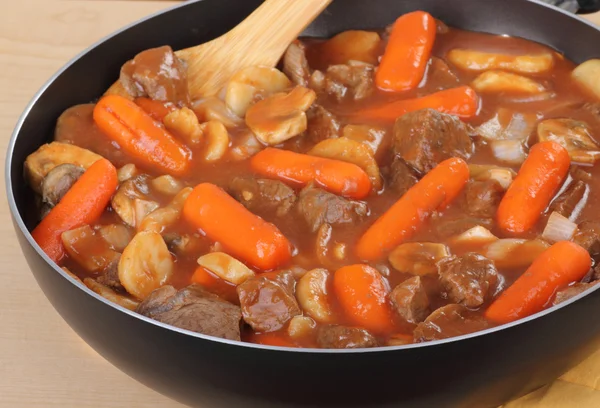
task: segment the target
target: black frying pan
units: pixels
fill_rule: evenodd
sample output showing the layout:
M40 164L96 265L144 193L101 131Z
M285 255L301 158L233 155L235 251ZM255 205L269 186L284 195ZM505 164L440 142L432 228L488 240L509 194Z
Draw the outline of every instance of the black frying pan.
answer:
M184 4L129 27L93 47L77 58L45 85L26 110L11 139L6 160L7 194L17 235L32 272L53 306L80 336L110 362L142 383L168 396L191 406L248 406L252 403L355 406L466 407L492 407L529 392L553 380L600 347L600 290L592 290L561 305L512 324L467 336L424 344L364 350L292 350L238 343L184 331L145 318L110 303L77 283L49 261L29 235L32 193L24 184L22 170L25 157L51 138L56 119L67 107L96 99L116 79L122 63L144 49L169 44L178 49L205 42L231 29L259 4L261 0L205 0ZM561 51L577 63L600 55L600 29L563 11L532 1L518 0L337 0L306 31L306 35L327 37L351 28L380 28L389 24L399 15L417 9L426 10L449 25L471 30L518 36L544 43Z

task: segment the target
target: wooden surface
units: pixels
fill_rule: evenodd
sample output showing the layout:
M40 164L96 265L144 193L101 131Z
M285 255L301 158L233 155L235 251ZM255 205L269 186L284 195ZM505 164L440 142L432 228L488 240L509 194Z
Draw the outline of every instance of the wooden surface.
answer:
M14 235L6 202L3 198L0 202L0 259L2 267L0 285L0 408L32 407L91 408L173 408L182 406L145 387L123 374L100 357L75 335L48 303L29 271ZM107 0L2 0L3 7L0 16L0 146L3 172L4 166L4 152L13 128L21 112L39 87L58 69L79 51L116 29L143 16L171 5L173 1ZM600 350L588 360L556 382L507 406L511 408L573 407L584 408L600 407ZM590 17L600 24L600 14Z

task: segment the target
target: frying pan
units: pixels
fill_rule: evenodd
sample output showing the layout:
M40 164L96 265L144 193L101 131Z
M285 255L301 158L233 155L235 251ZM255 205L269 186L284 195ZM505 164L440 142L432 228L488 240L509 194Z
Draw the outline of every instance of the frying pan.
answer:
M260 0L205 0L185 3L132 25L90 48L67 65L40 90L22 116L11 139L6 158L7 195L15 228L22 250L39 285L54 307L83 340L114 365L132 377L163 394L190 406L225 406L280 405L326 406L493 407L529 392L553 380L600 347L600 285L558 306L511 324L469 335L441 341L397 347L356 350L329 350L289 349L239 343L190 332L159 323L114 305L79 284L51 262L31 238L33 197L23 180L23 163L26 156L51 139L56 119L69 106L94 100L117 79L121 64L142 50L167 44L179 49L207 41L228 31L260 4ZM418 9L425 10L452 26L478 31L517 36L540 42L563 52L577 63L599 56L600 30L575 16L537 1L513 0L337 0L306 30L305 35L327 37L348 29L385 27L401 14Z

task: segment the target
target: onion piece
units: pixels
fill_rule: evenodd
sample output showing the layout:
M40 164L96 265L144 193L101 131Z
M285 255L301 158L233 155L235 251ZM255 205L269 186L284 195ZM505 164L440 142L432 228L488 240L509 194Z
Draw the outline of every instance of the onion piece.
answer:
M513 140L510 139L506 140L495 140L490 143L490 146L494 155L498 160L511 164L515 165L520 164L524 162L527 156L524 146L521 140Z
M483 226L478 225L464 232L449 239L449 243L452 245L483 245L488 244L499 239L493 233Z
M576 231L577 229L577 224L571 221L559 213L555 211L551 213L546 226L543 231L542 236L545 240L553 243L566 240L570 240Z
M487 248L483 255L494 261L497 268L528 268L534 260L545 250L550 246L547 242L537 239L531 240L508 238L506 239L499 239L491 243Z
M509 168L490 165L469 164L470 178L476 181L487 181L491 179L496 181L506 190L510 185L516 176L517 173L513 170Z
M475 129L478 134L482 137L489 140L514 139L525 139L533 132L538 118L537 114L531 113L525 113L515 112L505 108L499 108L495 116Z

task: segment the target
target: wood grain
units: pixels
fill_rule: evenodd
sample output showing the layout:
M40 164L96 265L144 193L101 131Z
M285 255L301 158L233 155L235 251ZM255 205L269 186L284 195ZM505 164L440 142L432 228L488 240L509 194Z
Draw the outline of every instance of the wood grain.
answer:
M0 259L2 263L0 294L0 408L181 408L182 406L141 385L111 366L75 335L48 303L31 275L15 238L6 202L0 199ZM60 67L82 49L125 24L173 4L173 1L109 0L19 0L10 2L10 8L3 7L0 17L0 149L4 153L13 128L21 112L39 87ZM517 401L507 404L507 408L532 408L569 407L590 408L600 406L600 351L589 359L554 383ZM600 15L592 15L594 21L600 24ZM4 168L4 154L2 154L2 171Z

